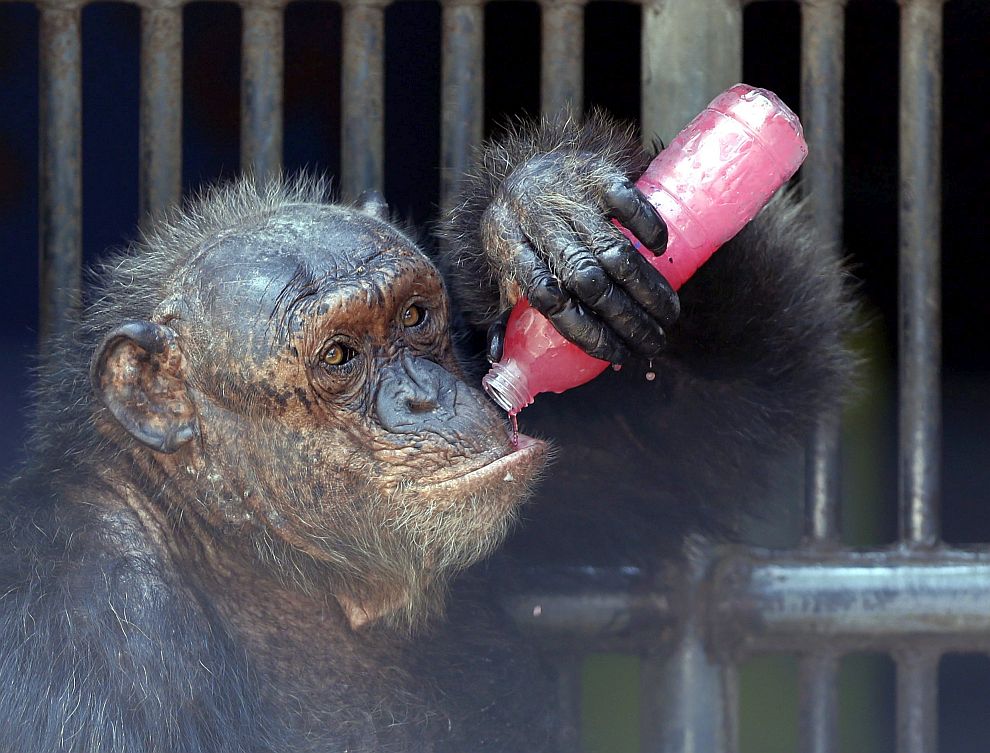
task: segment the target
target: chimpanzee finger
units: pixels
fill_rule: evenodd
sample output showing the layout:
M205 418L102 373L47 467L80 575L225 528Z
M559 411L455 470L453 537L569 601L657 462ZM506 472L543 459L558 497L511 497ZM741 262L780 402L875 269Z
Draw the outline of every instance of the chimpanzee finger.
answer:
M598 261L612 279L622 287L644 310L658 321L663 328L669 328L677 319L680 312L679 297L665 277L653 267L649 263L643 256L626 243L616 243L597 253Z
M580 347L591 356L614 363L622 363L628 358L629 352L618 336L587 308L571 298L561 287L548 268L527 244L518 244L515 251L515 260L527 299L532 306L546 317L563 336Z
M657 354L663 347L665 340L664 332L659 322L653 320L610 276L587 247L573 236L559 234L547 239L548 245L554 246L554 252L562 261L562 285L585 306L589 308L630 347L639 353L649 356Z
M616 180L606 191L604 197L609 216L616 219L628 230L648 249L655 255L661 255L666 247L668 235L666 224L644 195L640 192L629 179Z
M667 279L623 238L618 237L613 224L598 218L574 217L572 223L579 233L592 248L599 264L619 286L665 329L669 327L677 320L680 310L679 298Z
M489 327L487 333L487 360L493 364L501 360L503 353L506 328L508 319L512 310L507 310L500 315L497 321L493 322Z

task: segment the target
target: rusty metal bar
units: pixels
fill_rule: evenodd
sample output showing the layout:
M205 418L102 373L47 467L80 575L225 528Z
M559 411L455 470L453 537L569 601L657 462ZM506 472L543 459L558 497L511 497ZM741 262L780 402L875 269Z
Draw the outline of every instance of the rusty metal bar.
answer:
M941 352L941 317L940 264L942 13L942 0L901 0L900 85L900 192L900 308L902 325L900 335L900 521L902 539L911 545L931 546L939 539L938 503L940 479L941 419L940 370Z
M836 753L838 749L838 695L837 691L838 663L837 657L830 653L813 653L801 657L799 664L799 750L803 753Z
M838 253L842 243L842 176L844 0L802 0L801 100L802 119L810 153L801 174L818 234L831 253ZM829 416L816 427L808 449L806 479L806 516L805 535L810 542L820 545L835 544L839 537L838 465L839 461L839 422L837 416Z
M40 141L40 335L43 351L49 337L65 332L71 321L78 298L82 244L81 127L81 64L80 5L72 3L41 5L39 37Z
M670 2L666 0L644 0L642 15L642 134L648 144L655 134L668 141L719 93L742 78L742 4L737 0L692 0L688 2Z
M141 7L140 155L139 176L139 211L142 222L179 201L181 195L182 91L182 5L161 5Z
M341 178L342 193L346 199L355 199L363 190L384 190L384 3L377 0L346 0L342 4L342 129Z
M897 753L935 753L937 749L937 719L938 655L918 649L907 649L897 654L896 706L897 710Z
M284 8L281 2L243 3L242 9L241 132L241 170L252 172L260 181L280 173L282 160L283 122L283 87L284 41L283 28Z
M449 209L457 193L456 182L470 167L472 150L482 141L483 94L484 9L482 3L469 0L449 0L443 3L442 21L443 49L441 92L442 96L441 131L441 209Z
M541 4L542 49L541 54L541 107L543 114L552 114L569 107L579 115L583 106L583 59L584 37L584 3L565 0L544 0Z

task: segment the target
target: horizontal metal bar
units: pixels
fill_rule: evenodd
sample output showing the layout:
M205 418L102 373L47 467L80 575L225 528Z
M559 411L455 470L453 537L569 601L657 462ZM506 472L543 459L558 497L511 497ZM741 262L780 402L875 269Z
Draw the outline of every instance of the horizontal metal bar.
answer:
M659 587L655 581L635 568L616 569L588 567L537 569L513 577L509 585L527 583L526 591L507 591L502 598L503 605L523 631L546 639L558 649L570 645L586 650L624 647L629 650L638 645L650 647L673 632L675 611L668 600L675 597L673 584L671 589Z
M920 559L903 552L863 554L845 553L820 558L798 555L745 554L730 556L720 562L711 579L710 619L715 644L734 655L754 650L797 650L814 646L845 650L892 649L911 641L917 647L927 642L940 648L990 647L990 551L945 553L941 556Z
M727 658L738 659L752 652L827 649L837 654L857 650L896 650L906 645L942 650L990 651L990 547L971 550L941 549L923 553L898 550L812 554L806 551L784 552L729 547L721 550L701 590L708 646ZM684 568L673 565L669 576L655 581L634 570L575 569L568 582L557 572L535 572L514 581L528 583L527 592L506 593L502 602L523 629L560 645L572 639L587 650L623 645L630 651L674 637L684 616L685 587L676 577Z

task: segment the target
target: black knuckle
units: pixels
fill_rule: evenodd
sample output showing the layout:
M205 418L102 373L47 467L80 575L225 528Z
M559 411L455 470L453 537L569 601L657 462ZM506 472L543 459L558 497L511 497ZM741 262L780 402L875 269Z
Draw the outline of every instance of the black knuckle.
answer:
M597 266L590 266L574 277L572 283L572 288L575 294L583 299L588 300L595 299L603 295L607 290L609 286L608 278L604 270Z
M547 313L558 313L566 303L566 298L555 279L549 276L543 276L534 281L527 289L527 297L532 305L542 312Z
M635 252L628 244L621 243L610 246L603 251L600 256L602 263L615 278L621 282L626 282L635 277L638 270Z
M609 205L617 208L621 205L628 204L634 188L632 182L626 178L620 178L612 181L605 192L605 200Z

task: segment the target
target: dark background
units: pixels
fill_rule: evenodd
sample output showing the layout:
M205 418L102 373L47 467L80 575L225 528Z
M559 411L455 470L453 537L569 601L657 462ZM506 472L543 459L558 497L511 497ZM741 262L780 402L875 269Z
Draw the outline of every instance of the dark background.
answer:
M897 327L897 112L898 8L895 2L852 0L847 11L845 109L845 246L865 300L865 332L858 338L867 360L861 399L851 413L846 449L847 538L859 544L891 542L896 532L896 415L894 397ZM945 9L943 202L944 400L945 423L943 531L951 542L990 541L987 488L990 478L990 356L986 333L990 304L986 290L988 136L982 99L987 91L987 42L990 38L990 5L982 0L951 0ZM37 12L30 4L0 3L0 252L3 288L0 300L0 467L9 469L21 451L37 325L38 167ZM137 221L139 10L131 5L96 3L83 12L83 164L84 252L87 260L132 238ZM434 217L439 188L440 9L430 2L392 4L386 15L386 195L393 208L422 224ZM186 190L237 172L238 162L240 34L237 5L194 2L185 8L183 91L183 180ZM334 4L302 2L289 5L286 13L285 166L339 172L340 9ZM532 3L499 2L486 10L486 134L508 115L539 110L539 8ZM586 18L585 102L634 119L639 109L640 7L617 3L590 3ZM799 8L794 2L760 2L746 8L744 81L773 89L799 112ZM990 667L973 657L950 657L942 664L941 749L948 753L990 750ZM881 670L875 715L889 722L889 670ZM886 749L891 735L881 731L877 745Z

